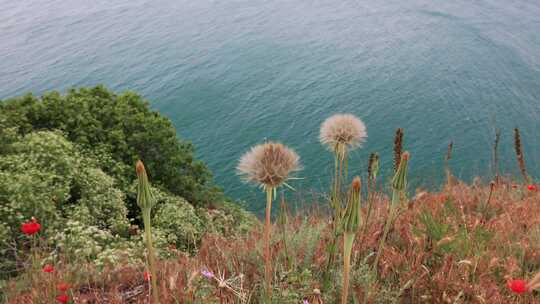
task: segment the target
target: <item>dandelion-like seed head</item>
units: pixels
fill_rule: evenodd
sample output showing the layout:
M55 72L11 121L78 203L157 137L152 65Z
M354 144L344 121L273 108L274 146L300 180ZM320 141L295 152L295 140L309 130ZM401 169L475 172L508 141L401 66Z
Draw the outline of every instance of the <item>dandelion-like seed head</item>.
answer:
M339 149L347 148L351 150L361 146L367 137L367 132L364 123L357 117L351 114L335 114L324 121L321 126L319 138L321 143L327 146L330 150L335 151Z
M272 142L268 142L253 147L241 157L237 169L239 175L246 181L256 183L266 189L271 188L276 188L285 182L288 177L292 172L300 170L299 157L296 152L280 143Z

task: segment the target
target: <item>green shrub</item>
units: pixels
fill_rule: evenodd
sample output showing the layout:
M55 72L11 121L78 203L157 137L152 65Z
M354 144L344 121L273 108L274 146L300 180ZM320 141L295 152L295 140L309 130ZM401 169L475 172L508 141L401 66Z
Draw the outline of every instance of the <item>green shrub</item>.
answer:
M236 204L226 201L225 201L214 208L198 208L197 211L198 216L205 222L205 228L207 232L222 234L227 235L238 233L242 234L252 230L255 226L260 224L260 223L255 216Z
M56 259L60 257L67 259L71 264L78 265L91 262L99 268L109 265L117 266L122 262L134 264L141 263L144 257L143 254L144 250L141 242L141 238L128 240L117 235L113 235L110 231L101 229L95 226L90 226L82 222L75 220L67 220L63 228L55 232L52 242L58 248L52 252L51 259Z
M158 203L153 218L153 227L160 232L161 236L164 237L167 244L173 244L178 249L184 251L193 251L203 236L205 228L203 223L196 213L194 207L181 198L169 195L159 191L154 191L155 196Z
M133 180L133 171L126 168L132 168L136 160L143 159L153 184L163 187L172 193L183 197L193 204L202 204L222 200L222 192L213 185L211 173L202 162L194 158L192 143L179 141L174 127L170 120L149 108L148 102L133 92L127 92L117 95L102 86L91 88L72 89L63 95L57 92L46 93L38 99L31 95L0 101L0 127L15 127L22 134L27 134L36 130L62 130L71 142L80 145L91 154L98 155L108 154L113 156L100 164L100 168L126 186ZM124 166L110 166L112 159Z
M114 179L104 173L101 169L91 168L82 168L76 175L72 185L79 191L79 198L74 206L70 210L69 218L75 218L81 220L90 225L96 225L97 227L109 229L117 233L126 233L130 223L127 219L127 210L124 203L125 194L115 187ZM85 213L88 215L83 217L81 213Z
M67 219L76 219L88 226L113 234L126 234L129 223L123 193L115 187L115 180L99 169L89 166L96 161L84 157L78 147L66 140L60 132L39 131L28 134L10 145L4 154L0 156L0 225L7 228L1 235L0 243L20 244L25 239L21 236L20 225L35 216L43 226L39 234L48 240L53 239L58 232L64 230ZM8 253L5 246L0 246L0 250L4 250L1 262L4 267L17 253L13 250Z

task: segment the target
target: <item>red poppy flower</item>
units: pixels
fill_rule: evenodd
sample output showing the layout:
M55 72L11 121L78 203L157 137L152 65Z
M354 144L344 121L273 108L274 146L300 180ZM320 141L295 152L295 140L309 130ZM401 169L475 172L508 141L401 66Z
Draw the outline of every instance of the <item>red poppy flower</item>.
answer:
M44 266L42 270L44 270L42 271L46 273L50 273L54 272L54 267L52 265L48 264Z
M66 283L62 283L64 282L57 284L57 288L59 291L66 292L70 287L70 285Z
M537 189L537 187L533 184L529 184L527 187L528 190L531 191L536 191Z
M28 235L32 235L40 231L41 226L34 217L32 219L30 222L24 223L21 226L21 230L24 234Z
M145 281L149 281L151 278L151 274L146 271L143 273L143 276Z
M67 303L69 300L69 296L65 294L61 294L56 297L56 300L61 303Z
M527 286L527 282L523 280L518 280L509 280L507 283L508 288L512 290L515 293L519 293L517 294L523 293L528 291Z

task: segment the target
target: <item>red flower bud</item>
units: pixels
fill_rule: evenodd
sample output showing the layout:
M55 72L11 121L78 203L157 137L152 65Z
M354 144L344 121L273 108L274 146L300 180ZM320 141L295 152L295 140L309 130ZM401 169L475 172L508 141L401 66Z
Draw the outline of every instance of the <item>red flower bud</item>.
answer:
M537 187L533 184L529 184L527 187L528 190L531 191L536 191L537 189Z

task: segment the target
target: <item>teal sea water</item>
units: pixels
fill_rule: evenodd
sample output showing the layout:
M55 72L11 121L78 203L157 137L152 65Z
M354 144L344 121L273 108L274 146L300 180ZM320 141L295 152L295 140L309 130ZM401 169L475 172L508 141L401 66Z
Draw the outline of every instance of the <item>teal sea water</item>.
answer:
M211 0L108 0L82 1L0 0L0 99L20 95L28 91L38 94L48 90L103 83L115 90L135 90L151 101L153 107L172 119L181 137L195 142L198 157L206 161L215 175L216 182L235 198L262 201L263 197L256 188L243 185L235 174L237 160L250 146L268 139L279 140L295 148L302 158L304 169L299 175L305 179L292 183L304 193L311 189L326 190L332 158L318 143L318 126L330 114L349 111L362 118L367 126L369 137L364 147L353 154L350 164L352 174L364 174L369 152L377 151L381 153L383 174L391 171L393 134L396 127L405 128L405 148L411 152L411 178L415 186L434 186L443 179L442 161L449 140L454 142L454 158L451 164L455 175L469 180L476 175L489 176L492 143L496 126L502 130L501 157L503 171L517 173L512 147L512 127L521 127L526 160L530 172L540 177L540 0L379 1L291 0L284 1L242 0L215 1ZM263 208L262 202L251 208Z

